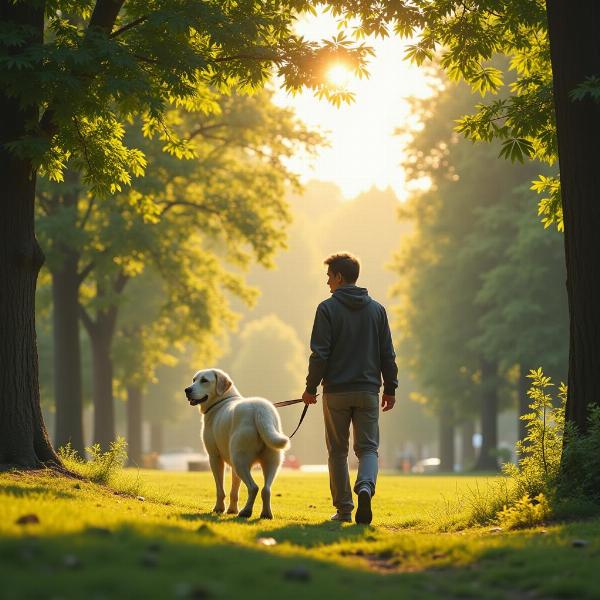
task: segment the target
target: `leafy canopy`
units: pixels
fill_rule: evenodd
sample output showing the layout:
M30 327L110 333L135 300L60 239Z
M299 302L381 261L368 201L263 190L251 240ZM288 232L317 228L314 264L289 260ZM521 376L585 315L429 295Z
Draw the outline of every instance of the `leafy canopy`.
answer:
M356 20L355 33L359 36L375 34L383 37L394 33L410 39L405 57L418 64L436 59L451 80L467 82L474 91L482 95L502 93L502 97L476 106L476 112L458 119L457 130L473 141L500 140L500 156L514 161L539 160L554 166L558 158L552 89L552 75L545 6L545 0L389 0L382 2L363 0L351 4L342 0L333 0L330 4L334 13L346 24ZM559 230L563 228L559 177L546 175L533 182L533 189L544 196L539 203L539 213L546 228L554 223ZM589 96L600 97L600 85L597 77L590 77L573 91L572 98L576 100ZM499 68L492 60L498 56L508 57L507 67Z
M66 166L82 173L84 181L97 196L118 193L144 172L148 162L144 152L126 142L126 124L140 118L145 136L163 138L165 151L182 158L192 154L186 139L181 137L171 128L165 113L173 108L211 115L217 108L214 93L253 93L275 73L280 76L287 91L295 92L304 86L336 103L350 99L348 93L329 84L322 74L333 59L340 57L360 75L365 75L364 63L371 50L366 45L351 42L342 35L322 43L309 42L292 31L297 14L315 9L305 0L241 0L234 2L183 0L100 0L92 1L50 0L39 4L45 11L45 29L42 41L36 28L7 21L0 23L0 84L7 95L18 99L22 106L39 108L40 118L30 123L26 135L8 142L9 148L56 181L62 181Z

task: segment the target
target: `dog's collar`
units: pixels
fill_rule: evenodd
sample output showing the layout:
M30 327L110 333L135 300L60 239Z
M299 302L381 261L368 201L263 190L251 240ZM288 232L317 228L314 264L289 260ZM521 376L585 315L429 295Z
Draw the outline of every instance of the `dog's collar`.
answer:
M209 407L204 413L204 415L208 414L209 411L213 408L226 400L233 398L237 396L237 394L230 396L221 399L217 402Z

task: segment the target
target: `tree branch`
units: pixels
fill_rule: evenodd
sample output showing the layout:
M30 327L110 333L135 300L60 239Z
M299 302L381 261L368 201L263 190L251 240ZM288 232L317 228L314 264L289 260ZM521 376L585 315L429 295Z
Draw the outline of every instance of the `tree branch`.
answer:
M109 37L114 38L122 34L131 29L144 22L149 18L147 14L134 20L130 22L123 26L119 29L111 33Z
M83 306L79 302L78 306L79 310L79 316L91 338L94 334L96 329L96 325L95 323Z
M95 196L91 195L90 196L90 197L88 205L85 213L79 225L78 226L79 229L83 230L91 214L92 210L95 200Z
M121 270L118 274L117 278L113 284L113 289L116 293L120 294L123 290L126 284L130 278Z
M93 261L87 264L77 276L79 285L81 285L87 276L92 272L95 267L95 263Z
M220 215L221 211L214 209L209 208L189 201L179 200L167 202L161 202L157 204L164 204L165 208L161 211L159 216L161 217L172 208L176 206L184 206L192 208L209 214Z

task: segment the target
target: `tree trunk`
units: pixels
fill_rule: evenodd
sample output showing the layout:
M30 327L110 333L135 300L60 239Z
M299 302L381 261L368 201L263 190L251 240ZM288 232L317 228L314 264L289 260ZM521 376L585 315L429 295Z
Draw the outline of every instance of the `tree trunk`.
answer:
M494 364L483 361L481 368L482 373L481 392L481 423L482 443L478 459L475 466L475 470L492 471L497 471L499 467L497 455L497 431L498 427L497 420L498 405L496 368Z
M128 464L135 466L142 466L142 392L140 387L135 385L127 385L127 431L128 453Z
M519 378L518 391L519 398L518 399L518 414L519 418L518 425L518 432L519 440L525 440L527 433L526 422L519 417L530 412L529 404L531 403L531 399L527 396L527 392L530 386L530 381L521 365L521 373Z
M566 419L572 422L583 432L587 430L588 407L594 403L600 404L600 392L596 382L600 357L600 238L600 203L598 197L600 182L598 143L600 139L600 104L589 97L580 101L572 101L568 94L588 77L600 75L600 3L596 0L579 0L575 2L560 0L547 0L547 6L561 182L570 325L568 392Z
M43 254L35 237L34 226L34 210L36 178L30 161L19 158L7 150L6 144L17 140L26 134L28 127L38 119L37 107L20 107L18 99L9 97L0 89L0 319L0 363L2 367L0 374L0 466L14 465L24 468L35 468L44 463L60 462L49 441L40 408L40 403L35 324L35 296L37 277L44 260ZM29 3L0 0L0 21L28 28L33 43L41 43L43 36L44 3ZM14 47L14 53L21 52L23 47Z
M78 254L65 249L63 264L52 272L54 355L54 384L56 411L55 422L55 445L59 447L68 443L83 456L84 448L82 405L81 351L80 347L78 309L79 278L78 269Z
M461 429L461 439L462 467L463 471L470 469L475 465L475 450L473 444L473 438L475 431L474 421L468 420L463 423Z
M164 451L164 447L163 428L162 423L158 422L152 422L150 425L150 447L151 451L159 454Z
M439 470L443 472L452 472L454 469L455 458L454 443L454 423L452 407L447 404L443 404L440 408L439 423L440 466Z
M94 427L93 438L94 442L99 444L106 451L115 439L115 422L113 392L113 368L110 352L112 336L101 329L90 335L92 351L93 383Z

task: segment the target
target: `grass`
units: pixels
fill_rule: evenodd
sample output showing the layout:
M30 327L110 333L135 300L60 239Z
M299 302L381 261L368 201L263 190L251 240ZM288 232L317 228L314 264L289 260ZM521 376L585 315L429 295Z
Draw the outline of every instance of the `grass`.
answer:
M374 503L375 519L371 527L328 522L332 510L326 474L281 473L275 485L273 501L274 521L211 515L214 495L210 473L169 473L153 471L125 471L107 487L60 477L48 472L0 474L0 598L109 598L281 598L286 600L370 598L600 598L595 577L600 558L600 519L508 532L487 527L456 528L467 521L467 513L485 502L483 491L495 481L493 477L411 476L381 475ZM18 524L19 517L36 514L38 523ZM264 538L274 538L275 545L264 545ZM586 543L573 545L575 539Z

